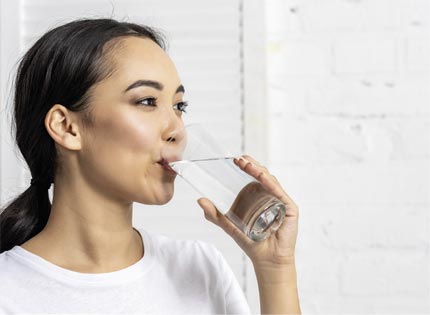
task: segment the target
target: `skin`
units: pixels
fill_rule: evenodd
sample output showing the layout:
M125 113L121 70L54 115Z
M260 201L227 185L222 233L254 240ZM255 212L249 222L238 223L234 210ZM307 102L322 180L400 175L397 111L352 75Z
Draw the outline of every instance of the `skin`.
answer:
M21 246L55 264L70 270L86 273L111 272L125 268L136 262L144 256L144 245L138 233L132 226L132 205L134 201L145 204L165 204L173 197L175 175L170 175L157 164L166 148L172 152L181 142L168 142L174 131L183 127L182 114L177 105L182 101L183 93L176 91L181 84L174 64L165 52L151 40L133 37L127 37L121 41L121 45L110 58L115 70L112 76L96 85L92 92L92 115L95 119L94 125L88 129L81 125L78 113L73 113L60 104L55 104L46 115L45 122L46 129L55 142L60 158L60 169L56 172L51 214L47 224L41 232ZM204 211L206 219L217 225L233 238L250 258L253 264L259 288L261 310L262 314L275 313L300 314L295 265L295 248L298 226L298 208L273 175L250 156L246 155L234 160L236 165L259 181L271 192L287 205L286 218L278 231L262 242L254 242L248 238L218 211L209 199L201 198L197 201ZM152 80L162 83L164 88L160 90L145 85L123 93L126 88L137 80ZM135 101L150 97L157 98L157 107L148 106L154 102L144 101L138 106Z

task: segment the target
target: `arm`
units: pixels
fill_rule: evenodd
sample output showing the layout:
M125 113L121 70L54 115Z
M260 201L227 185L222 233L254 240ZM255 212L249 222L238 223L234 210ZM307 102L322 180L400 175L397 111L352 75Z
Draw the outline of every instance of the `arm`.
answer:
M294 261L290 264L282 267L253 266L255 271L258 284L260 300L260 306L261 314L301 314L298 295L296 270Z

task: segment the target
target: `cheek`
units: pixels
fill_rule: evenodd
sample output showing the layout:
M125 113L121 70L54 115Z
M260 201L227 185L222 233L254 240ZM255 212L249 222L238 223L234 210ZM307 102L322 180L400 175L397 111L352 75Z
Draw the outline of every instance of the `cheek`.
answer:
M145 149L150 150L155 148L155 147L157 136L156 128L150 124L140 123L139 125L134 128L133 129L133 137L130 137L133 144L141 149Z
M105 125L106 134L113 143L123 148L127 148L129 150L136 151L141 153L148 152L152 152L155 148L157 137L157 127L153 122L144 120L137 115L117 115L115 119Z
M160 156L158 136L160 137L159 125L134 113L112 113L107 119L103 120L100 119L95 131L87 146L89 152L85 156L86 162L94 174L96 173L109 181L114 181L130 187L139 186L138 182L144 178L148 180L154 176L158 176L155 161Z

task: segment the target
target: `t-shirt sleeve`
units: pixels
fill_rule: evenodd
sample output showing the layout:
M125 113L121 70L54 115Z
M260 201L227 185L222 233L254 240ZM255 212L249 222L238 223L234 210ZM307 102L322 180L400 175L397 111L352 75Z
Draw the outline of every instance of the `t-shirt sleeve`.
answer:
M231 268L219 250L216 249L218 260L219 267L223 276L223 287L225 296L226 308L226 314L251 314L249 306L243 291L236 278Z

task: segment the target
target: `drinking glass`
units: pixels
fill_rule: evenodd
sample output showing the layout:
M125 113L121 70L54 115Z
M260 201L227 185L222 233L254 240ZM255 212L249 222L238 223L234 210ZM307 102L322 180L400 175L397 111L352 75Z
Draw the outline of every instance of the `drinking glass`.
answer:
M216 207L226 217L251 239L255 241L263 241L279 228L285 216L286 205L267 190L261 183L234 164L234 157L222 143L208 132L202 124L190 124L174 132L165 146L161 154L172 170L177 174L203 197L209 199Z

